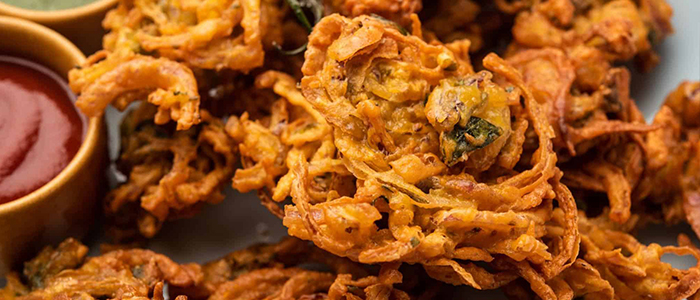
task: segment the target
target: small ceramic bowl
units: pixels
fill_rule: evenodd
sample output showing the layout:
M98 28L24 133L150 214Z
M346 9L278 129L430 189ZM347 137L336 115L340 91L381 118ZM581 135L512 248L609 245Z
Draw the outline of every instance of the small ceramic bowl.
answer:
M105 124L102 118L92 118L88 121L82 145L70 163L54 178L36 191L13 201L0 205L0 277L11 268L20 266L22 261L33 256L42 246L55 244L70 236L79 238L85 235L98 214L97 205L103 194L104 176L107 157ZM69 70L84 61L85 57L78 48L64 37L49 28L21 19L0 16L0 54L25 58L45 66L54 71L65 79Z
M101 49L102 41L102 37L105 32L101 25L101 23L107 11L116 6L118 0L97 0L87 5L69 9L52 11L46 11L32 10L21 8L0 2L0 15L10 16L24 19L39 23L55 30L62 34L70 40L76 45L86 54L91 54Z

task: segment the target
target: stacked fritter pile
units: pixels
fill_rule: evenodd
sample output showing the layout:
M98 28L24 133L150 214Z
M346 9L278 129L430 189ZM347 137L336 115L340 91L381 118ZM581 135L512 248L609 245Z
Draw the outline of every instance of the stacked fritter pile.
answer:
M170 299L170 295L179 300L190 299L304 299L308 300L321 299L384 299L405 300L415 298L430 299L438 296L443 288L440 283L425 278L409 276L421 276L421 272L413 272L405 277L399 271L399 264L386 265L377 271L371 270L349 260L333 256L299 239L288 238L275 245L258 245L232 253L222 258L203 265L195 264L180 265L166 257L148 250L134 249L106 249L101 256L86 258L87 247L72 239L66 240L56 248L47 247L36 257L26 263L22 275L14 273L7 277L7 286L0 291L2 299L108 299L130 300L144 299L163 300ZM313 264L324 271L314 271L301 268L301 264ZM369 273L378 273L374 277ZM26 278L26 284L21 281Z
M263 205L279 218L296 239L239 252L207 265L180 265L147 250L116 250L85 261L85 247L69 239L56 250L49 248L25 266L24 276L12 275L2 297L51 298L167 299L171 296L220 299L431 299L450 285L502 290L512 299L679 299L700 297L700 265L681 271L660 260L665 253L700 257L700 251L681 235L678 246L643 245L628 233L651 221L677 222L685 219L700 233L700 154L700 83L685 83L670 95L651 125L646 123L629 92L630 72L620 64L634 59L641 70L650 71L660 60L651 47L673 31L669 21L673 10L662 0L433 1L373 0L286 1L262 0L121 1L105 20L105 49L71 72L71 87L80 94L77 105L89 116L100 115L108 104L124 110L134 100L147 100L129 113L122 125L122 152L117 164L128 180L108 194L104 205L116 243L153 237L169 218L192 217L203 204L223 201L222 188L230 182L240 192L256 191ZM332 271L310 271L308 262L321 263Z

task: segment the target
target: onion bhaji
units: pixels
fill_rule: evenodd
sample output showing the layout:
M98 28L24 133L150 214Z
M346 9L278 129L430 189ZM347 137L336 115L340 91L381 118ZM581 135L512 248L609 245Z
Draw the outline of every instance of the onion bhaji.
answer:
M76 105L86 116L93 117L102 115L105 108L110 104L122 110L131 102L141 99L146 99L151 103L158 106L158 110L155 120L156 124L164 124L172 119L177 122L178 129L185 130L200 122L201 118L199 109L200 101L196 80L192 70L181 64L164 58L156 58L136 54L125 49L115 52L101 51L89 57L83 65L69 72L70 85L74 92L79 93Z
M517 14L512 31L513 41L507 53L508 61L521 71L528 86L539 101L550 103L552 108L549 113L550 121L556 132L555 146L564 175L563 182L573 189L579 204L596 204L603 193L610 207L610 218L619 223L625 223L632 214L632 204L640 201L641 180L647 164L645 136L659 127L646 125L643 116L629 96L630 73L623 67L616 67L612 65L636 57L644 69L651 69L658 59L651 46L674 31L669 21L673 11L664 0L636 1L624 0L604 1L590 0L586 1L550 0L545 2L521 1L496 1L497 6L504 12Z
M573 265L549 281L529 286L543 299L572 299L578 297L585 299L686 299L695 299L700 288L700 263L685 270L673 268L670 264L661 261L661 257L665 254L686 255L693 256L697 261L700 256L700 251L690 244L689 240L683 235L679 236L679 246L661 246L657 244L644 245L638 242L633 236L617 230L617 224L604 215L593 219L588 218L581 211L578 220L578 226L581 237L581 251L577 260ZM503 290L511 299L536 299L522 282L515 281ZM564 217L561 212L555 211L554 219Z
M670 22L673 10L664 0L556 0L538 1L516 0L511 2L507 0L496 0L495 2L502 11L509 13L517 13L512 30L513 38L512 49L524 49L554 47L573 52L582 47L592 47L598 49L608 62L629 60L634 57L643 71L650 71L658 62L658 57L651 47L660 42L674 30Z
M305 242L289 237L277 244L252 246L203 265L195 264L178 264L166 257L148 250L137 249L115 250L96 257L86 258L87 248L74 239L68 239L55 248L47 247L35 258L25 264L23 275L12 273L7 277L8 284L0 292L0 299L129 299L158 300L171 299L169 295L177 295L177 300L196 299L261 299L330 299L358 299L395 300L426 299L436 295L436 289L424 287L440 287L438 283L429 283L418 274L403 276L396 264L383 265L376 276L370 276L370 270L348 260L331 255ZM302 264L315 263L329 271L315 271L302 268ZM422 287L401 282L423 280ZM406 291L394 288L400 284Z
M556 133L554 147L558 154L558 164L564 171L563 182L573 189L584 193L576 195L580 203L590 202L591 195L603 193L608 197L610 218L619 223L624 223L631 215L633 192L639 183L645 167L645 153L644 136L658 127L646 125L643 116L629 95L630 76L628 71L624 68L585 60L581 61L570 53L554 48L524 50L511 56L506 60L522 73L526 84L532 91L536 99L550 107L548 118ZM577 66L586 66L586 71L576 70ZM594 48L584 48L590 50L595 52ZM525 147L532 143L524 143Z
M271 107L269 116L253 119L246 114L229 119L226 130L238 143L245 168L237 170L232 186L241 191L258 190L264 205L283 219L291 235L308 240L331 253L364 263L408 262L422 264L430 276L448 283L486 289L507 285L505 291L514 298L568 299L581 296L587 299L680 299L694 295L700 287L700 265L684 271L675 269L659 259L667 253L700 257L696 248L641 244L627 234L640 218L630 212L631 200L645 177L649 151L655 151L645 140L664 126L647 124L629 95L629 71L612 65L595 47L580 47L574 54L558 48L530 49L510 53L506 62L491 54L483 62L488 71L474 73L468 61L453 53L454 45L426 44L416 36L405 36L396 27L366 15L352 20L333 14L323 19L312 33L304 64L301 94L294 87L293 77L272 71L257 77L256 88L273 90L281 98ZM607 194L611 205L600 217L589 219L577 210L568 189L559 182L562 174L555 165L559 161L565 172L564 180L579 189ZM589 55L604 65L583 71L581 58ZM692 104L676 104L680 112L693 110ZM696 89L685 87L683 96L690 99Z
M148 250L133 249L113 251L98 257L86 258L87 248L74 239L68 239L54 249L50 246L46 248L35 258L25 264L23 276L13 273L8 276L6 286L0 293L0 298L7 299L148 299L163 300L164 283L174 287L192 287L203 279L201 266L195 264L179 265L166 257Z
M700 264L683 271L661 261L663 254L688 255L700 260L700 251L682 234L678 246L643 245L628 233L651 218L672 223L686 220L700 236L700 82L685 82L670 94L651 125L646 123L630 94L630 72L619 64L635 59L642 71L650 71L660 60L652 47L674 31L669 21L673 12L665 0L460 0L456 1L372 0L281 1L275 0L124 0L105 17L104 49L70 72L70 86L79 96L76 104L87 116L99 116L109 103L122 110L135 100L145 100L122 124L122 151L117 165L129 180L110 192L104 203L116 241L132 241L135 236L153 237L166 220L194 215L203 204L223 201L222 188L229 179L239 192L256 191L265 207L282 220L291 237L277 244L254 246L209 263L181 265L148 250L117 250L86 260L87 247L70 238L55 249L48 247L26 264L22 275L11 274L0 299L78 298L83 299L190 299L431 299L447 284L486 289L501 288L512 299L700 299ZM512 21L512 37L502 58L492 52L477 62L481 72L472 67L470 54L486 47L489 34ZM316 24L296 24L292 19L322 6L326 15ZM234 107L235 112L224 121L209 114L217 105ZM311 27L304 59L281 48L302 46ZM200 104L201 97L233 102ZM322 271L303 268L310 263L323 265ZM603 206L602 213L591 214L588 207ZM235 169L239 153L242 167Z
M351 20L335 14L321 20L310 36L300 94L289 77L276 73L261 74L255 84L262 88L271 88L283 98L274 105L270 117L252 121L246 115L228 120L227 132L238 142L245 168L235 172L234 187L242 191L262 188L263 203L276 214L281 216L291 235L307 240L334 254L364 263L408 262L422 264L431 276L448 283L469 285L481 289L497 288L516 278L522 271L508 266L519 265L545 279L553 278L574 261L578 250L575 203L567 188L558 182L562 174L555 166L556 156L552 146L553 131L547 120L545 108L538 103L526 87L520 73L494 54L484 61L491 71L473 72L471 65L450 49L463 49L453 44L428 44L416 36L405 35L393 25L366 15ZM569 217L561 220L565 233L552 239L547 232L555 202ZM537 138L538 147L527 153L521 152L527 129ZM494 266L490 271L473 262L483 262ZM275 202L292 201L282 211Z
M500 11L516 15L512 31L513 40L505 55L509 63L518 69L536 98L549 106L549 120L555 131L554 146L559 158L558 164L564 171L564 182L575 190L579 203L586 203L588 199L597 199L602 192L612 208L609 212L615 221L623 223L631 216L632 203L640 200L636 192L645 168L645 154L644 135L659 127L646 125L643 116L629 96L629 72L623 67L613 67L615 63L625 62L635 56L645 70L651 69L658 59L651 47L673 31L670 21L672 10L664 0L637 1L625 0L603 1L592 0L494 1ZM453 6L452 10L438 10L438 17L428 19L427 23L436 22L445 25L431 26L445 29L446 33L437 36L449 40L448 34L455 31L448 24L460 24L448 21L451 14L464 19L466 25L475 21L484 2L458 1L437 6ZM468 38L478 44L479 38ZM524 147L533 144L525 141Z
M661 215L657 212L655 217L671 224L686 220L697 234L700 234L700 211L698 193L700 189L699 177L700 171L700 124L697 120L700 116L700 82L683 82L672 92L666 98L664 104L654 118L653 124L661 128L646 135L646 146L649 159L644 177L640 185L639 196L652 211L661 206Z
M272 41L279 41L283 38L279 27L283 13L277 0L189 0L185 1L121 0L117 8L109 12L103 22L103 27L111 31L104 39L104 48L109 51L115 51L128 40L137 53L143 52L181 62L191 68L206 69L229 69L247 72L263 64L264 56L263 45L271 45Z
M503 24L506 20L503 16L495 11L491 11L482 6L490 1L456 0L438 0L434 1L425 1L425 7L422 12L421 19L424 23L425 36L428 41L437 40L444 42L451 42L457 40L466 39L470 41L470 52L475 52L483 49L487 43L486 39L494 38L493 32L497 30L503 29Z
M345 16L354 17L362 15L366 15L375 14L405 26L410 26L412 22L411 15L418 12L422 9L423 1L419 0L325 0L323 2L328 12L333 13L338 13Z
M118 109L124 109L130 102L146 99L160 108L155 123L164 124L172 119L178 123L178 129L185 130L201 122L198 83L195 74L204 69L233 70L246 73L263 65L265 55L264 46L271 48L273 42L282 44L284 11L276 0L227 0L223 1L201 0L176 1L134 0L122 0L117 7L109 12L103 22L103 26L111 32L104 37L103 50L89 57L86 63L70 72L69 76L71 88L78 94L77 106L89 117L101 115L108 104L113 103Z
M698 138L696 118L700 113L695 107L700 101L700 82L685 82L670 94L650 125L643 125L643 118L629 97L629 76L624 72L611 87L617 90L603 91L604 106L599 106L598 119L579 129L572 129L572 133L584 131L603 133L583 143L590 153L561 163L565 175L562 181L575 191L582 190L587 192L576 194L580 209L586 209L582 205L594 204L600 200L596 193L607 193L610 218L620 224L636 213L640 214L652 221L661 220L670 225L685 220L700 234L700 229L694 195L697 190L696 174L700 168L696 152ZM613 115L608 108L619 107ZM618 103L611 106L612 98ZM578 120L572 124L585 124ZM570 106L569 111L573 111L576 106ZM606 126L596 126L599 121ZM559 155L563 160L567 159L565 155Z
M108 193L104 203L106 215L114 221L116 238L120 240L135 235L135 229L145 237L153 237L158 231L165 220L193 215L203 203L217 203L223 200L222 188L231 177L236 164L235 145L225 132L223 122L209 115L208 111L202 111L202 123L188 130L172 131L167 128L153 124L156 107L144 102L140 107L129 114L121 125L122 147L121 154L117 163L118 167L128 178L126 182Z

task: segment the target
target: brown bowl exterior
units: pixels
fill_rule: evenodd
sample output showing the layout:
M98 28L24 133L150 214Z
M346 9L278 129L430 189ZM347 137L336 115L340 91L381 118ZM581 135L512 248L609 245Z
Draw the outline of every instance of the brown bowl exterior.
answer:
M70 9L53 11L40 11L24 9L6 4L0 2L0 15L10 16L29 20L49 27L57 31L69 39L83 51L83 53L90 54L101 49L102 41L102 36L106 33L101 25L107 11L116 6L118 0L95 0L95 2L79 7Z
M11 268L17 267L24 260L35 254L37 250L46 245L55 244L70 236L79 238L85 235L98 215L97 204L103 195L105 182L104 175L107 159L106 136L105 124L102 118L91 118L88 122L83 143L75 156L63 171L48 183L32 193L14 201L0 205L0 277ZM58 33L40 25L16 18L0 17L0 54L21 56L46 66L65 78L72 67L83 62L85 58L78 48Z

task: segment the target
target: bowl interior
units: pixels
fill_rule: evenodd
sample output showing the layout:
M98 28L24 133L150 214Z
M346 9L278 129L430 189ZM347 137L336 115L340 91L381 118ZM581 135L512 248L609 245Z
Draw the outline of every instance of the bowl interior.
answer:
M0 15L7 15L30 20L36 22L49 25L56 23L64 22L81 18L85 16L104 11L110 7L115 6L119 0L95 0L95 1L85 5L73 8L67 9L50 11L34 10L14 6L1 2L0 3Z
M21 19L0 16L0 54L21 57L40 64L49 68L65 79L69 70L84 61L85 57L79 49L64 37L52 30L40 25ZM52 192L67 182L74 173L86 163L95 149L103 123L102 118L91 118L87 123L87 129L85 133L83 142L78 151L69 164L54 178L42 187L27 195L16 200L0 205L0 215L14 211L50 196Z

